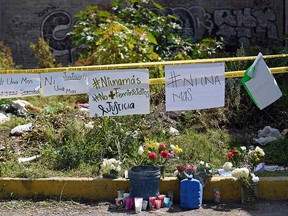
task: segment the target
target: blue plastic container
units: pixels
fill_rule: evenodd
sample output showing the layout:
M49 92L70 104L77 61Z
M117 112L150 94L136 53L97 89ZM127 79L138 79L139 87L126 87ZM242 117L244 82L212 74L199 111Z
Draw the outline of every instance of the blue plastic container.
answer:
M129 184L129 192L131 197L143 197L144 200L149 200L149 197L156 197L159 193L160 170L158 167L150 166L136 166L131 168L128 172Z
M199 180L192 178L192 176L188 177L190 178L184 179L180 182L180 207L184 209L196 209L201 207L202 203L203 192L203 188Z

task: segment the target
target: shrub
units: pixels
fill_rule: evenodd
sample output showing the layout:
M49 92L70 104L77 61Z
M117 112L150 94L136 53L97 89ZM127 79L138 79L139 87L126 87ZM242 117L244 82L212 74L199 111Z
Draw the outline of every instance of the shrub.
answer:
M12 56L11 49L8 47L2 42L0 42L0 70L4 70L13 69L15 68L15 64L14 64Z
M41 68L51 68L56 67L55 60L54 56L53 56L51 51L49 45L43 38L39 37L37 43L35 44L31 43L30 46L30 47L33 51L35 56L38 60L38 67Z
M270 145L265 148L265 162L268 164L284 166L288 166L288 154L287 156L288 148L288 139L286 138L281 138L269 144Z

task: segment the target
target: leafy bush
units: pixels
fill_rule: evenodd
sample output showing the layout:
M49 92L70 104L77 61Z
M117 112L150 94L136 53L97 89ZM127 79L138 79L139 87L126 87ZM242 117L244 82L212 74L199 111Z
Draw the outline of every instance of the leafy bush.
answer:
M268 164L284 166L288 166L288 153L287 155L288 149L288 139L286 138L281 138L269 144L270 145L265 148L265 162Z
M35 44L31 43L30 46L30 47L33 51L35 56L38 60L38 67L41 68L51 68L56 67L55 60L55 59L51 52L49 45L43 38L39 37L37 43Z
M14 64L12 56L11 49L8 47L2 42L0 42L0 70L4 70L13 69L15 68L15 64Z

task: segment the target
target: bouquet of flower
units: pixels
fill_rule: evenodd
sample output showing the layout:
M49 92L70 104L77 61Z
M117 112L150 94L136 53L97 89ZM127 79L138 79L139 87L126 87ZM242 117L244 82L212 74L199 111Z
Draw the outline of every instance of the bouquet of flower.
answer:
M159 143L152 140L148 140L144 145L139 147L138 152L139 155L145 156L153 163L151 164L160 165L165 164L169 158L179 157L179 156L183 151L178 145L174 146L175 145L170 145L170 148L166 148L168 147L163 143Z
M209 178L210 178L213 176L214 168L212 167L207 163L203 161L199 161L194 165L192 164L180 165L176 167L177 169L174 173L175 176L180 180L187 178L191 175L196 179L200 181L203 187L205 186Z
M163 173L168 160L175 159L179 159L179 157L183 151L178 145L174 146L175 145L170 145L168 148L164 143L160 143L153 141L155 140L148 140L144 145L139 147L138 152L138 154L144 157L144 162L149 165L159 166L161 173L161 174L163 178L165 173Z
M103 177L116 178L117 178L119 173L121 170L121 166L122 162L118 160L114 159L116 158L113 158L109 159L104 159L102 165L101 163L100 172L103 176Z
M226 162L222 168L226 171L232 169L232 174L231 172L232 177L236 178L237 179L241 182L242 186L245 190L247 190L250 195L249 198L249 202L252 203L256 202L257 198L256 192L255 189L256 185L259 181L259 177L258 177L254 174L255 168L257 165L261 163L265 155L264 150L257 146L255 149L251 149L247 151L247 147L241 146L243 147L233 149L232 151L228 152L227 157L230 162ZM237 167L233 169L232 168L232 166Z
M232 163L234 167L246 167L252 172L254 172L256 166L260 164L263 160L265 155L264 150L257 146L255 149L250 149L248 152L247 149L245 146L241 146L240 148L234 148L232 151L228 152L227 156L228 160Z

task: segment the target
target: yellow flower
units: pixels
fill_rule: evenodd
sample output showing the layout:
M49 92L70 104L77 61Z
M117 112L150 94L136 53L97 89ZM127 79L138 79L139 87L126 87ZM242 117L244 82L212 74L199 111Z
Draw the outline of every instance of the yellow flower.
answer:
M255 162L259 162L261 160L258 158L259 157L255 158Z
M177 145L176 144L174 151L175 154L177 155L183 152L183 150Z

